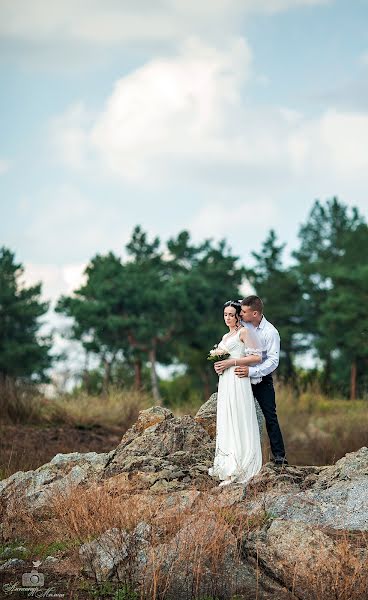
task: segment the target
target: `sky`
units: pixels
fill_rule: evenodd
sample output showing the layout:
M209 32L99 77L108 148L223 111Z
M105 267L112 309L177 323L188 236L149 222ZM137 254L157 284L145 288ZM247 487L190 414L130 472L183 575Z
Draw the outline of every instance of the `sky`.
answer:
M26 283L43 282L43 296L53 301L79 286L85 266L95 254L112 251L121 256L134 228L138 223L151 237L157 235L164 241L187 228L194 241L226 239L243 264L252 265L251 251L257 251L272 227L290 252L297 247L299 227L307 218L314 201L336 196L368 218L368 3L364 0L107 0L0 0L0 244L9 247L24 265Z

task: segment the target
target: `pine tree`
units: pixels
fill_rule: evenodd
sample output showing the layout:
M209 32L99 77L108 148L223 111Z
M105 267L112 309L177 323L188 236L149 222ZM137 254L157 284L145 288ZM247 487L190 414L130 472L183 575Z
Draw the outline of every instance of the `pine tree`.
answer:
M268 319L275 324L280 334L281 344L279 373L286 378L294 376L294 358L297 352L302 349L298 335L300 331L300 302L301 292L297 277L293 268L283 268L282 259L285 244L278 244L275 232L271 230L263 244L260 253L252 252L256 265L251 269L246 270L247 277L254 288L265 304L265 313Z
M303 317L302 328L306 335L311 334L313 343L324 366L324 384L327 392L336 381L350 380L350 396L355 396L358 357L341 339L341 331L356 344L361 338L359 333L363 323L361 309L366 306L367 300L365 289L366 275L361 260L368 254L368 239L366 233L366 224L356 208L350 208L342 203L335 197L323 204L316 200L307 222L299 231L300 249L293 254L298 261L297 271L303 293L302 313ZM351 372L350 378L346 371L347 364Z
M15 255L8 249L3 246L0 250L0 377L3 381L6 377L40 380L46 380L45 370L52 364L49 353L50 347L50 340L45 337L41 338L39 334L40 323L39 319L48 311L48 303L40 301L41 293L41 284L25 288L21 280L25 270L22 265L15 262Z

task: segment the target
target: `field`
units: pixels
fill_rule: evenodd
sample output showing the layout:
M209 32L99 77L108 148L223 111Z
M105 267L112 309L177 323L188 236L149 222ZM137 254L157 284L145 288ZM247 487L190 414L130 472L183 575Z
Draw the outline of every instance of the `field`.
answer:
M17 390L9 386L0 395L1 432L0 441L0 477L4 478L16 471L33 469L49 461L57 453L97 451L106 453L116 447L125 431L136 421L139 411L154 405L154 400L147 394L129 390L122 391L112 389L107 396L94 396L83 394L61 396L51 400L32 390L27 389ZM299 394L291 387L277 385L277 406L289 462L298 465L312 464L316 465L331 464L348 452L354 451L367 444L368 416L368 401L364 399L352 401L324 396L318 389L311 388ZM201 404L199 399L197 403L174 405L170 407L176 415L195 414ZM268 438L265 433L263 442L264 460L269 458Z
M40 515L27 513L21 503L14 506L18 529L11 538L4 539L0 545L0 559L3 563L8 557L42 561L42 569L48 582L56 591L76 600L86 600L90 598L109 598L113 600L137 600L142 597L129 583L97 582L93 576L80 576L79 546L114 526L131 532L143 520L152 530L151 562L147 566L149 577L147 598L160 598L159 591L172 584L171 577L156 565L155 548L173 539L186 520L194 519L198 526L190 542L178 552L172 573L184 572L191 565L197 582L201 581L208 566L215 575L205 600L215 600L224 582L233 589L232 575L243 564L235 549L242 547L243 540L275 518L264 509L249 515L240 502L232 507L214 503L211 490L204 489L198 506L163 514L158 504L156 513L144 494L134 489L134 483L125 482L111 492L110 485L71 490L69 494L55 497L52 503L52 518L40 519ZM155 404L150 396L130 390L112 390L105 396L72 395L50 400L32 390L17 390L9 387L1 394L1 478L7 477L15 471L33 469L47 462L58 452L107 452L116 447L125 431L135 422L139 411ZM334 462L347 452L356 450L366 443L368 420L366 400L348 401L339 398L329 399L314 388L298 395L291 387L279 386L277 390L278 410L290 463L322 465ZM360 554L366 546L366 537L349 538L348 532L342 531L334 543L335 559L326 561L321 557L312 569L292 571L287 560L284 566L290 574L289 590L295 591L301 586L314 598L348 600L365 598L367 579ZM5 586L21 580L24 567L19 565L2 573L1 582ZM176 415L195 414L199 406L192 404L171 407ZM226 559L229 539L234 543L234 553L231 557L233 568L229 575ZM269 458L268 438L264 434L263 447L265 463ZM56 557L56 562L50 564L46 559L50 555Z

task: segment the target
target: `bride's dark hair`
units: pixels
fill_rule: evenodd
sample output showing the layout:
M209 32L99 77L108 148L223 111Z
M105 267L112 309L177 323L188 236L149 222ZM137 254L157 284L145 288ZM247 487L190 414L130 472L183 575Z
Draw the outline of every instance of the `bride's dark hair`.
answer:
M237 301L230 300L226 302L225 302L223 306L223 308L229 307L234 307L236 311L236 313L235 313L239 321L239 318L241 310L241 303Z

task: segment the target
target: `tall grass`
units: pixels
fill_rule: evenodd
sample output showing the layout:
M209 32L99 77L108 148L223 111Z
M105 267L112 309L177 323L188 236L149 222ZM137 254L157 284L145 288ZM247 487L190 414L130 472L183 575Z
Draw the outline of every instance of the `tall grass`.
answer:
M348 452L354 451L367 444L368 416L368 400L351 401L341 398L330 398L322 394L316 385L299 394L292 386L276 384L277 409L289 462L296 464L331 464ZM35 387L18 385L11 382L7 382L0 387L0 423L4 424L77 427L81 429L91 429L95 427L120 428L122 434L137 420L139 411L154 405L155 401L149 394L133 389L119 389L113 388L105 395L93 395L81 392L77 394L65 394L53 399L46 399ZM176 416L187 414L194 415L202 404L201 395L191 394L187 402L183 401L170 404L170 408ZM264 433L264 456L267 461L270 454L268 435Z
M289 460L295 464L314 464L321 465L334 463L348 452L355 451L367 444L368 418L368 400L348 400L338 397L330 398L321 393L318 386L311 386L305 391L299 394L290 386L276 385L277 409Z
M49 410L48 417L49 422L57 422L73 426L86 427L91 427L101 425L105 427L122 427L124 430L128 428L135 422L138 417L139 411L148 408L154 404L154 400L149 394L133 389L124 389L122 390L111 388L106 395L93 396L86 393L80 393L75 396L61 396L49 402L48 407Z
M186 599L209 598L231 599L244 575L242 568L242 543L249 533L260 529L272 519L262 508L258 514L249 515L242 503L231 506L221 506L210 492L203 492L194 504L184 507L177 504L168 510L165 494L149 498L134 488L130 482L117 480L88 488L69 489L67 493L53 497L46 520L40 520L39 515L27 513L21 504L14 506L13 533L20 533L34 559L43 557L39 546L48 548L53 544L60 548L59 558L67 557L81 567L78 547L83 543L96 539L99 535L112 528L131 532L142 521L150 526L144 558L134 540L121 536L122 556L128 550L124 573L120 577L119 584L133 585L139 598L154 600L165 598L168 591ZM365 600L368 587L368 573L365 562L367 540L363 534L352 537L346 531L334 536L333 548L326 552L316 552L312 562L303 555L297 556L297 549L290 552L290 558L275 558L278 571L282 570L282 579L277 581L289 589L293 597L311 600ZM256 579L261 581L264 565L258 562L252 566L256 569ZM137 582L134 559L137 555L142 568Z
M45 420L47 413L47 400L38 390L37 386L21 382L17 382L11 379L7 378L0 380L0 419L1 423L16 424L40 423Z
M154 404L153 398L147 393L133 389L121 389L111 388L106 395L93 395L82 392L75 394L64 394L52 399L47 398L39 392L36 386L19 384L7 379L0 387L0 419L3 424L65 425L89 428L87 427L101 426L110 427L114 426L127 428L137 419L139 411Z
M134 539L127 541L122 535L122 550L128 542L128 556L120 583L132 584L134 580L140 598L155 599L164 598L166 592L187 585L187 579L191 582L187 598L231 598L239 575L237 568L241 567L240 544L243 535L264 523L264 515L259 519L247 515L241 506L229 508L220 506L205 492L193 506L183 507L179 503L167 510L166 495L148 498L128 482L123 481L120 488L117 481L112 489L110 482L99 486L95 485L87 489L77 488L52 498L50 502L47 521L40 520L39 515L29 513L19 504L14 506L12 518L12 531L21 533L25 545L37 551L41 543L47 547L57 540L59 547L68 549L67 555L81 567L78 546L94 539L109 529L115 528L131 533L138 523L144 522L150 527L145 559L140 553L139 559L142 567L138 584L135 575L134 557L137 552ZM33 559L42 557L35 554Z

